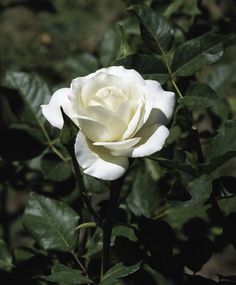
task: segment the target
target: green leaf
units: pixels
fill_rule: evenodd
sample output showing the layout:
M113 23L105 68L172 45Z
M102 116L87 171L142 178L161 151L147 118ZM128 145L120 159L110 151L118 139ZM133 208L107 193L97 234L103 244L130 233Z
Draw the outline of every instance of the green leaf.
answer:
M219 129L218 133L212 140L209 149L208 149L206 158L208 163L203 167L203 173L208 173L215 170L217 168L221 166L222 164L236 155L236 122L234 121L227 121L224 126Z
M172 203L175 207L193 207L203 205L209 198L212 191L212 180L210 176L208 175L203 175L197 178L196 178L191 181L186 185L186 189L191 195L191 199L186 201L176 201Z
M26 228L32 236L40 245L43 249L48 250L71 251L75 247L77 240L77 235L76 226L78 225L79 217L76 212L63 202L48 198L31 192L29 198L24 214L23 221Z
M133 178L132 179L132 189L128 197L127 198L127 204L130 209L135 215L140 216L150 217L154 215L159 206L160 202L160 194L157 187L156 181L153 180L150 173L143 167L139 167L136 172Z
M132 54L133 54L133 51L128 41L127 36L124 31L123 27L121 25L117 24L116 28L121 38L121 42L120 49L117 56L117 59L123 58Z
M63 181L69 178L72 174L71 168L68 162L62 161L58 156L53 153L45 153L41 159L41 167L44 178L52 181L56 181L58 182Z
M134 13L134 14L138 19L140 23L141 34L144 41L151 50L159 54L167 53L169 50L171 48L174 36L173 37L174 32L172 26L169 22L167 18L151 9L147 7L140 5L133 5L129 10Z
M69 71L69 74L70 78L75 78L80 76L84 76L91 73L96 71L98 68L98 62L96 57L91 54L87 53L82 53L80 54L71 56L65 61L65 65L66 71Z
M172 66L173 76L187 76L192 75L196 72L203 68L204 66L212 64L218 61L222 57L223 53L223 43L226 39L226 37L221 35L210 33L206 33L206 34L188 41L176 49L173 59Z
M206 84L198 83L194 83L189 86L187 90L183 99L181 97L177 102L191 108L207 108L213 106L217 102L218 98L216 92Z
M165 83L168 79L169 77L168 72L166 67L161 60L154 56L145 54L134 54L115 61L113 64L116 65L121 65L128 69L134 69L140 73L144 78L145 79L150 79L159 81L161 84Z
M96 178L89 175L84 174L83 177L84 182L86 190L89 192L94 193L103 193L109 190L109 185L108 185L102 180L100 180Z
M6 271L10 271L12 269L13 265L12 263L13 259L11 254L8 248L6 243L1 238L0 240L0 269Z
M142 262L139 262L131 266L126 266L121 263L119 263L114 266L104 274L99 285L112 285L116 283L120 278L125 277L132 274L138 270L140 269Z
M137 238L135 228L132 227L128 225L117 225L113 228L112 233L112 235L115 236L120 236L125 237L131 241L137 242Z
M111 28L105 33L101 41L99 48L99 57L101 64L105 67L109 66L114 60L115 60L120 48L121 41L120 37L115 28Z
M40 121L44 121L45 119L42 114L40 106L49 102L51 95L50 90L43 80L36 76L31 75L27 73L21 72L8 72L4 83L10 88L17 89L20 93L25 105L24 107L25 115L29 116L27 123L30 122L31 116L36 116L37 119L40 119Z
M47 281L56 283L61 284L73 285L82 284L90 284L94 282L82 274L82 272L76 269L73 269L63 265L59 264L56 264L52 269L52 274L48 276L42 276L41 278Z
M236 67L236 63L232 62L232 63L218 65L211 71L206 79L206 81L219 95L220 96L225 96L225 94L231 94L231 91L234 86L236 86L236 72L235 74Z

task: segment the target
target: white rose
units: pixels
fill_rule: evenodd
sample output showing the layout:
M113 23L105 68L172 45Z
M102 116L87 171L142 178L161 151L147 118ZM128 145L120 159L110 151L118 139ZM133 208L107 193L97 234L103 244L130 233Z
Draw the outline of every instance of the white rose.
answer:
M60 89L53 94L49 104L42 106L42 111L47 120L55 127L61 129L63 125L63 119L60 109L60 105L66 114L79 126L80 130L77 136L75 144L75 152L78 162L83 169L84 173L106 180L114 180L122 176L129 166L128 158L131 158L148 156L158 151L162 148L169 133L169 131L166 126L172 116L175 103L175 96L173 92L164 91L158 82L151 80L144 80L140 74L134 70L128 70L121 66L113 66L101 69L92 74L74 79L71 84L70 88L66 88Z

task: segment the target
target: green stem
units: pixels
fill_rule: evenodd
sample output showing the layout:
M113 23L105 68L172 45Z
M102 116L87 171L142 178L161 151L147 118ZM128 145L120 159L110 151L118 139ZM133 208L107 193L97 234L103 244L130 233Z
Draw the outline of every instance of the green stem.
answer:
M81 262L75 253L74 250L72 250L70 251L72 255L80 267L83 272L84 273L88 276L87 270L86 269Z
M110 245L113 227L116 214L118 207L118 201L124 179L124 176L112 182L111 185L110 196L108 208L107 217L104 223L103 224L103 246L102 265L102 276L109 269L110 265Z
M185 112L192 125L192 133L194 140L195 144L195 148L199 163L203 163L205 162L204 157L201 146L199 135L198 131L193 120L186 107L184 107ZM184 97L181 92L176 83L174 78L174 74L171 69L166 53L161 49L161 50L163 57L164 62L166 65L170 78L170 80L176 92L181 99L185 98Z
M53 145L53 143L50 138L44 126L40 123L39 122L42 131L49 147L59 158L66 162L67 160L68 162L68 158L64 157L62 153Z

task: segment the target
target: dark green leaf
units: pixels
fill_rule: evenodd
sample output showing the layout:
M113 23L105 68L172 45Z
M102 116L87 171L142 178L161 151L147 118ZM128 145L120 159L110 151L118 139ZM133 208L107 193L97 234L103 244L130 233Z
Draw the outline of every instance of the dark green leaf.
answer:
M119 35L115 29L113 28L111 29L109 29L104 35L100 44L99 49L99 57L101 64L105 67L109 66L111 63L112 62L115 60L120 48L121 40Z
M155 213L159 206L160 200L160 194L157 187L156 181L153 180L149 172L148 172L142 167L140 167L137 171L134 177L133 176L132 190L127 199L127 202L128 206L135 215L140 216L144 215L142 216L150 217L155 214Z
M177 102L191 108L207 108L213 106L216 102L218 98L216 92L212 89L206 84L198 83L194 83L189 86L187 90L183 99L181 97Z
M116 57L118 59L123 58L132 54L133 54L133 51L128 41L127 36L124 31L123 27L122 26L118 24L116 27L117 31L119 34L121 38L121 42L120 49Z
M75 55L68 58L65 63L66 70L67 70L70 72L70 76L71 78L75 78L80 76L84 76L90 73L95 72L98 68L98 63L97 58L92 55L93 54L85 53L80 53L82 54Z
M8 248L6 243L1 238L0 241L0 269L6 271L10 271L13 266L12 262L13 260L12 256Z
M205 66L216 62L220 59L223 54L223 42L225 41L226 37L219 35L211 33L206 33L206 34L188 41L176 49L173 60L172 65L172 70L175 76L186 76L193 75L197 71L201 70Z
M41 109L41 105L49 102L51 93L48 87L43 80L36 76L31 75L23 72L8 72L6 76L5 83L9 88L17 89L20 93L25 105L25 112L27 108L29 113L33 113L36 117L40 119L41 121L45 119L42 114Z
M112 235L115 236L120 236L125 237L131 241L132 241L136 242L137 240L136 232L134 228L130 226L126 225L118 225L114 227L112 231Z
M220 128L218 133L213 139L209 148L207 152L207 159L208 163L203 169L203 171L208 173L209 172L214 170L225 162L230 159L234 156L236 155L236 122L234 121L227 121L224 126Z
M29 199L26 207L23 219L25 227L30 233L35 240L46 250L50 249L52 250L67 251L71 251L75 247L77 239L77 234L76 227L78 224L79 218L76 212L63 202L55 200L39 195L35 193L30 193Z
M154 155L149 158L157 161L162 165L175 170L186 173L190 175L194 175L196 172L191 166L185 163L181 162L177 160L172 160L160 157Z
M173 29L167 18L151 9L147 7L140 5L133 5L130 9L135 15L138 19L140 23L141 33L143 40L151 50L159 54L167 53L171 47L173 40Z
M63 181L69 178L72 174L70 164L69 166L68 162L62 161L58 156L53 153L46 153L41 159L41 168L45 179L47 179L58 182Z
M137 271L141 266L141 262L139 262L131 266L126 266L121 263L119 263L114 266L104 274L99 285L112 285L116 283L120 278L130 275Z
M109 190L109 186L103 181L89 175L84 174L83 177L84 182L86 190L89 192L94 193L104 193L104 192Z
M76 269L73 269L63 265L59 264L56 264L52 269L52 274L48 276L42 276L43 279L47 281L56 283L61 284L73 285L82 284L90 284L94 282L90 280L90 279L83 275L82 272Z
M150 79L159 81L161 84L166 82L167 81L169 77L168 72L165 66L161 60L154 56L145 54L134 54L136 55L131 55L115 61L113 64L116 65L121 65L128 69L134 69L140 73L146 79Z
M206 81L219 95L220 96L225 96L225 93L230 94L232 86L236 86L236 72L235 74L236 67L236 63L232 62L232 63L218 65L211 71L206 79Z
M186 190L190 193L191 197L191 199L186 201L176 201L172 203L175 206L188 207L192 207L202 205L208 200L212 191L212 180L210 176L206 175L203 175L199 177L194 179L186 185Z

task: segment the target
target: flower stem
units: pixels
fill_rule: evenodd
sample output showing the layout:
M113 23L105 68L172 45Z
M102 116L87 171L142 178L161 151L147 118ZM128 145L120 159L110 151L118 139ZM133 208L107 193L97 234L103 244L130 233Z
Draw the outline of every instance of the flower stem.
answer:
M75 253L74 250L72 250L70 251L72 255L80 267L83 272L84 273L88 276L87 270L86 269L81 262Z
M192 133L195 144L195 148L199 163L203 163L205 162L204 157L201 146L199 135L198 131L194 122L191 115L186 107L184 107L185 112L192 125ZM174 74L171 69L166 53L161 49L163 60L167 68L170 78L170 80L176 92L181 99L185 98L184 97L181 92L177 85L174 78Z
M103 276L104 273L109 269L110 265L110 245L113 227L116 214L118 207L118 201L124 179L124 176L116 180L111 183L110 197L109 202L107 214L107 218L103 224L103 245L102 266L102 271L101 275Z

